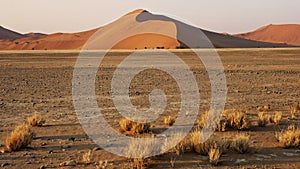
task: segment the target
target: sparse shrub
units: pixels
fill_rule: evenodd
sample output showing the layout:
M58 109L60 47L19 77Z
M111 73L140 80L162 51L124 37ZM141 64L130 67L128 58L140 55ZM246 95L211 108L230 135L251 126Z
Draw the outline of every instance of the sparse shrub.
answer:
M220 148L215 145L214 147L210 149L208 154L209 156L209 160L210 164L214 165L214 166L218 165L220 157L221 157L222 152Z
M150 124L148 123L139 123L133 122L127 119L122 119L119 123L121 131L122 132L128 132L132 134L141 134L146 132L149 131L150 127Z
M269 116L268 118L267 114L266 116L264 112L259 112L258 115L259 119L258 120L258 126L261 127L265 127L267 124L270 118Z
M227 122L228 127L230 127L234 129L241 130L245 130L250 128L250 123L246 113L246 111L236 110L231 110L233 111L227 110L223 112L223 114Z
M250 147L250 136L245 134L240 134L236 135L232 142L232 143L231 147L236 151L241 154L247 153L249 151Z
M294 102L293 107L291 107L290 111L291 115L291 119L295 119L296 117L297 112L300 110L300 106L299 102Z
M82 156L83 160L83 163L86 164L90 164L91 163L91 159L92 151L88 151L87 153L83 154L83 158Z
M161 146L162 145L158 144L150 138L149 139L145 138L144 142L140 142L139 140L133 139L129 144L129 146L127 152L127 156L132 159L132 167L130 168L138 168L136 169L144 168L146 167L149 161L150 160L148 156L152 154L150 153L156 152L160 152L161 150Z
M185 138L185 134L180 132L174 134L173 139L166 138L162 146L162 149L165 150L173 146L173 145L177 144L176 146L167 151L168 152L177 153L175 154L180 155L186 152L192 151L193 147L191 140L187 138ZM183 137L184 139L182 139Z
M264 107L264 111L268 112L269 111L271 110L271 106L269 105L265 105Z
M221 152L225 152L230 147L231 143L231 141L225 138L216 138L214 137L209 139L203 143L201 143L199 142L200 134L202 134L198 130L191 133L191 139L190 137L191 143L191 144L193 147L194 151L202 155L208 155L209 151L216 146L219 148L220 148Z
M280 132L276 132L275 135L278 141L282 144L283 144L284 148L299 147L300 147L300 129L295 127L296 126L292 125L288 127L289 128Z
M276 112L274 116L273 120L276 125L279 125L282 119L282 114L284 113L280 112Z
M100 160L97 166L97 169L106 169L108 165L108 161L106 160L104 161Z
M22 124L22 125L17 126L12 132L6 139L6 146L9 152L16 151L21 150L19 149L25 148L31 143L35 135L33 131L32 131L30 126L26 124Z
M122 119L119 123L121 131L124 132L131 131L132 125L133 122L130 120L126 119Z
M42 116L36 113L35 112L33 116L28 118L27 120L28 124L34 127L39 126L39 127L44 125L45 124L45 120L41 117Z
M164 121L165 125L172 126L175 122L176 119L174 117L170 116L166 117L165 116Z
M207 126L210 128L215 126L212 126L213 125L217 125L216 127L216 131L223 132L227 131L226 130L227 125L227 121L223 119L221 119L220 121L216 121L220 119L218 117L214 118L211 118L209 125L211 125L211 126ZM197 120L197 124L200 129L202 129L204 127L208 120L209 116L209 112L205 112L207 113L202 114L200 119Z

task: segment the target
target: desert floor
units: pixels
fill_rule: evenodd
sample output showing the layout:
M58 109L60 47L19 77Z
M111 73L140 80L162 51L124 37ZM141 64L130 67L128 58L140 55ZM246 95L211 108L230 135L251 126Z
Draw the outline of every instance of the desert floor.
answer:
M60 163L70 160L75 160L77 164L76 168L96 168L100 160L109 162L107 168L130 168L132 162L126 158L114 155L102 149L96 149L97 145L86 135L77 118L74 108L72 97L72 82L74 66L78 55L78 51L1 51L0 56L0 149L5 149L5 139L14 128L36 112L40 113L46 120L46 124L42 127L33 128L36 135L31 145L21 151L9 153L0 153L0 165L6 168L38 168L42 166L46 168L59 168ZM225 132L218 132L214 134L232 137L238 132L248 133L251 137L251 148L249 153L239 154L233 151L229 151L221 156L221 161L217 168L300 168L300 156L299 149L286 149L275 139L275 132L286 128L291 124L300 125L300 112L295 119L291 120L289 110L295 101L300 101L300 49L219 49L218 52L223 63L227 79L227 96L226 109L238 109L247 110L253 127L246 131L239 131L229 130ZM166 93L168 100L168 107L162 116L172 115L176 116L180 103L180 93L173 79L163 72L155 69L151 69L141 73L132 80L130 94L132 103L140 109L149 108L148 96L153 88L158 87ZM110 124L118 130L118 122L121 118L114 106L111 96L110 87L112 76L117 65L133 51L113 51L106 56L98 72L96 80L96 92L99 107L103 108L106 118ZM205 68L190 50L173 50L175 54L179 56L189 65L197 80L201 97L200 114L208 110L210 99L210 85ZM149 159L147 168L171 168L170 159L176 156L175 168L211 168L207 157L192 152L177 156L169 153ZM284 115L281 125L269 124L265 127L257 127L257 106L264 106L270 105L271 109L268 113L272 114L277 111L282 111ZM163 122L163 116L150 125L153 133L158 134L168 128ZM92 150L91 164L82 164L82 156L90 150ZM148 55L141 51L141 58Z

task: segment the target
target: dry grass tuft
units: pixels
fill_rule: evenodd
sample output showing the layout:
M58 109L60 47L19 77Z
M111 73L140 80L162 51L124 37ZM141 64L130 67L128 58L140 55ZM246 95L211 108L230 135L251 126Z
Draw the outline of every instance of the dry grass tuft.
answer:
M228 127L239 130L246 130L250 128L250 122L247 116L246 111L238 110L227 110L225 111L224 111L223 115L225 118L227 122Z
M203 143L199 143L200 133L201 135L200 131L197 130L193 132L192 131L190 139L190 143L194 150L196 152L202 155L209 155L209 151L216 146L219 148L220 148L221 152L225 152L226 151L230 148L231 142L231 141L225 138L217 138L213 137L209 139Z
M87 165L91 163L91 159L92 151L88 151L87 153L83 154L82 160L83 158L83 163Z
M148 132L150 128L150 124L146 123L138 123L131 121L127 119L122 119L119 123L121 132L127 132L131 134L142 134Z
M215 166L218 165L220 157L221 157L222 153L221 149L216 145L214 147L210 149L208 154L209 158L210 165L211 164Z
M36 112L33 116L28 118L27 120L28 124L34 127L38 127L36 126L40 127L44 125L45 124L45 120L38 114Z
M161 148L161 146L162 145L158 144L150 138L149 139L145 138L144 142L139 142L139 140L133 139L129 144L129 146L127 150L127 156L132 159L131 168L141 169L142 168L146 168L148 164L150 159L148 156L149 156L154 152L160 152Z
M299 113L300 107L300 106L299 102L294 102L293 107L291 107L290 111L291 115L291 119L296 119L296 115L298 111Z
M28 146L32 141L35 135L33 131L32 131L30 126L26 124L22 124L22 125L17 126L11 134L6 139L6 146L9 152L16 151L17 151Z
M300 129L295 127L296 126L292 125L287 128L289 129L280 132L276 132L276 134L275 134L278 141L282 144L283 144L284 148L300 147Z
M258 119L259 117L258 122L258 126L261 127L265 127L268 123L268 121L273 121L271 120L270 120L270 116L264 114L266 113L262 112L259 112L258 115Z
M216 131L223 132L225 132L228 125L227 126L227 121L224 119L219 120L221 121L216 121L220 119L217 117L215 118L211 118L210 122L211 122L208 127L214 127L211 125L217 125L216 127ZM200 119L197 120L197 125L201 130L204 127L208 120L209 116L209 112L205 112L207 113L202 114Z
M276 112L273 118L273 122L277 125L280 125L280 121L281 123L283 113L281 112Z
M232 142L231 147L236 151L241 154L243 154L249 152L250 146L250 136L245 134L239 134L237 135L236 135Z
M172 126L175 122L176 118L171 116L167 116L169 117L165 117L164 120L164 124L170 126Z

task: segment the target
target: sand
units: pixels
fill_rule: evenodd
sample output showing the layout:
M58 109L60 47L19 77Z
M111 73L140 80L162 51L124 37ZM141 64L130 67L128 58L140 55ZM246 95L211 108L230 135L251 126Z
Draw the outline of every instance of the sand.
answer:
M60 163L70 160L75 160L78 164L77 168L96 168L95 162L108 160L109 168L130 168L130 162L125 158L116 156L101 149L92 152L92 162L89 166L80 164L83 154L96 147L95 143L86 135L78 121L72 101L72 81L73 69L78 55L76 51L6 51L0 53L0 78L1 82L0 89L0 149L4 148L4 140L8 133L17 125L22 122L36 111L46 118L46 126L33 129L37 134L31 146L18 152L0 154L0 165L5 164L7 168L38 168L42 166L49 168L58 168ZM228 87L228 93L226 109L246 109L254 126L248 131L241 132L251 134L251 144L250 153L241 154L231 151L221 156L221 163L218 168L300 168L298 149L283 149L274 136L274 132L285 128L291 124L300 125L300 115L294 120L289 120L289 109L294 101L299 101L300 91L299 75L300 67L299 49L223 49L218 51L225 67ZM116 127L120 116L116 112L108 91L114 69L125 57L133 51L116 51L109 54L98 73L96 93L99 97L98 103L100 107L106 108L105 114L112 126ZM147 92L148 88L154 85L160 86L171 100L178 100L181 96L174 91L176 87L168 76L163 76L161 72L150 70L132 80L132 101L134 105L145 107L149 104ZM170 157L176 157L175 168L210 168L207 157L194 153L188 153L181 156L167 154L153 158L149 162L149 168L170 168ZM207 74L203 66L192 56L190 51L182 50L173 50L191 66L200 88L202 104L199 112L204 112L208 109L210 96L209 89L210 85L206 83ZM269 125L265 127L257 127L257 117L256 106L262 106L271 104L271 113L278 111L283 111L283 120L280 126ZM158 123L150 129L157 132L168 127ZM237 131L230 130L223 133L216 132L215 134L232 137ZM167 116L176 114L173 108L178 104L171 104Z
M156 15L141 9L128 13L112 23L99 28L84 32L74 33L59 33L37 37L38 36L19 39L12 41L8 41L0 42L0 50L61 50L82 49L86 43L90 43L88 48L99 49L107 49L112 47L108 44L113 43L113 49L144 49L165 48L169 49L184 48L210 48L214 47L219 48L246 48L269 47L288 47L287 45L281 44L276 44L254 41L228 35L221 34L194 27L162 15ZM95 37L97 36L97 41L95 41L93 46L88 40ZM115 41L122 41L116 45Z
M234 35L234 36L248 39L266 42L277 43L285 43L287 44L300 46L300 25L298 24L290 24L274 25L272 24L258 29L252 32Z

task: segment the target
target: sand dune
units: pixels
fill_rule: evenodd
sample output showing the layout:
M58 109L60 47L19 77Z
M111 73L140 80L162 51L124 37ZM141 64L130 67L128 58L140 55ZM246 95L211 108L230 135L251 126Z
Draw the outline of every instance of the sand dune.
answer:
M1 26L0 27L0 40L12 40L26 37L26 36L21 34L14 31L12 31Z
M234 36L243 38L248 39L260 41L275 43L284 43L294 45L300 45L300 25L298 24L293 24L275 25L271 25L273 24L266 26L258 29L252 32L241 34L234 35Z
M69 34L71 33L59 33L36 37L37 36L8 41L0 41L0 50L52 50L83 49L106 49L110 48L117 49L142 49L163 48L167 49L182 48L211 48L215 47L220 48L245 48L268 47L288 47L288 45L259 42L222 34L212 32L200 29L162 15L156 15L144 10L140 9L129 13L108 25L99 28L84 32Z

